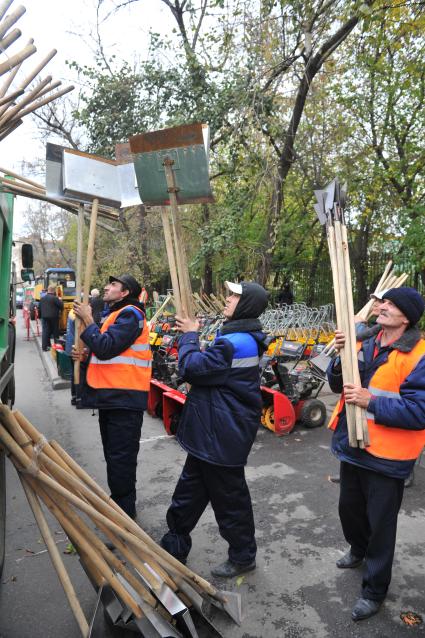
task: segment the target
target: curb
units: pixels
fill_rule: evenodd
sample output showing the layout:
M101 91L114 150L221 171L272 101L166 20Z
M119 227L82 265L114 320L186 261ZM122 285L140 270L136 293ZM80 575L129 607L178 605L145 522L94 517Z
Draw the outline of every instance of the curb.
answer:
M30 322L31 327L31 331L42 361L43 365L51 383L53 390L66 389L71 387L70 381L62 378L58 376L56 366L49 352L43 352L41 345L41 337L37 336L34 326L34 322Z

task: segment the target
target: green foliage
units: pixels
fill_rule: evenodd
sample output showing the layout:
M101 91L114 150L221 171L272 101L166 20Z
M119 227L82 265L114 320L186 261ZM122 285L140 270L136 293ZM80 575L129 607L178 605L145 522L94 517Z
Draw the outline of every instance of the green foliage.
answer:
M94 67L81 67L73 63L86 83L81 108L73 115L88 133L88 150L114 158L114 145L139 132L196 121L209 122L212 131L211 171L216 203L206 208L199 206L182 209L182 221L192 276L200 280L210 268L216 281L239 275L271 281L279 269L288 275L299 262L310 264L312 274L319 263L328 263L327 246L313 211L313 190L336 176L348 182L349 204L350 249L357 287L365 294L372 256L383 251L409 258L418 271L425 274L424 199L424 38L425 17L417 4L347 2L322 3L293 0L232 0L206 0L206 20L199 22L201 3L194 0L184 4L171 39L151 32L149 57L136 67L100 58ZM96 250L96 283L101 286L110 270L131 270L148 285L166 288L168 270L160 221L153 210L143 220L139 211L126 211L117 235L100 232ZM287 175L282 178L284 154L304 73L324 42L352 15L361 16L362 23L325 61L311 83L301 114ZM64 240L71 251L75 243L75 227L72 223Z

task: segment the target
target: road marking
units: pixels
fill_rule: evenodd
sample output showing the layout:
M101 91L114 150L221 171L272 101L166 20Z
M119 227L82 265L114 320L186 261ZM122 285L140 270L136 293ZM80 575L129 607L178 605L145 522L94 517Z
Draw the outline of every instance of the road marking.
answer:
M174 435L170 435L166 434L167 435L161 435L154 437L153 437L146 439L141 439L140 442L141 443L149 442L158 440L163 439L174 439L175 437Z

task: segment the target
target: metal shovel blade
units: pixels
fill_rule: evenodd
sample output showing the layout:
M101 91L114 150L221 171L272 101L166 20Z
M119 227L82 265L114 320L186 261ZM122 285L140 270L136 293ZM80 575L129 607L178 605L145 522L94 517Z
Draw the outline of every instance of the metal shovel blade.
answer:
M327 219L326 215L322 210L319 204L314 204L314 208L316 212L318 219L321 225L325 225L327 221Z
M319 211L322 215L325 215L325 205L326 193L322 190L314 190L314 192L317 202L317 209L315 209L319 215Z
M211 621L209 617L211 610L211 605L209 601L204 599L194 588L182 579L179 582L179 591L189 599L191 603L191 613L196 615L197 625L208 630L208 637L215 638L224 638L224 637Z
M141 619L133 618L133 622L140 631L144 638L182 638L181 634L176 631L168 622L150 608L149 605L144 605L141 603L140 605L146 615Z
M182 638L182 634L178 631L144 601L121 574L116 573L116 576L129 593L141 608L144 615L144 617L140 619L129 614L127 618L133 622L142 633L143 638Z
M335 200L336 180L334 179L326 186L324 190L326 193L325 209L330 212L333 208L333 205Z
M90 626L95 624L95 620L99 614L99 610L101 607L99 603L101 602L105 612L112 624L115 624L120 618L125 608L117 597L113 589L105 583L99 587L93 578L85 563L84 559L80 555L79 559L82 566L98 595L92 621Z
M99 628L99 619L104 616L101 612L102 608L101 601L102 587L99 588L95 605L95 607L88 631L87 638L100 638L103 633L103 626L100 633Z
M312 368L319 371L322 375L326 372L329 365L333 358L325 353L320 353L320 354L309 360L308 363Z
M226 612L236 624L240 625L242 621L241 596L237 593L217 590L217 593L221 600L216 599L205 593L205 597L201 596L192 586L182 579L178 584L180 589L190 600L199 613L205 618L211 605L212 605Z
M193 607L191 610L191 614L195 622L195 626L196 626L203 636L208 636L208 638L224 638L224 635L213 625L212 621L203 614Z
M219 590L217 593L223 598L219 600L210 596L210 602L216 607L226 612L232 619L236 624L241 625L242 621L242 611L241 598L240 594L223 590Z
M199 638L198 634L194 625L189 611L187 607L176 594L160 577L148 563L144 563L147 570L149 570L154 577L161 582L161 586L159 590L150 589L152 593L170 614L175 618L177 627L186 635L192 638ZM139 576L149 588L149 582L136 570Z

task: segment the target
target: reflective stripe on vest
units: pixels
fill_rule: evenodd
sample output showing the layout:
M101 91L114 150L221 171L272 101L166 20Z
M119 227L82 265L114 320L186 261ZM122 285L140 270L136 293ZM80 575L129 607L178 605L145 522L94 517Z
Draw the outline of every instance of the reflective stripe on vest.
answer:
M149 351L150 349L150 348L149 344L140 344L130 346L130 349L136 351Z
M367 448L367 452L377 457L392 460L413 460L417 458L425 445L425 430L418 431L386 426L375 422L375 417L373 413L367 412L367 419L369 432L370 444ZM390 351L387 361L377 369L370 381L368 389L373 396L399 400L401 396L398 390L403 383L425 354L425 342L422 338L410 352L401 352L397 350ZM328 427L334 430L337 426L340 413L345 403L342 395L332 414ZM361 343L357 343L357 349L361 349Z
M119 355L106 360L102 360L92 354L88 368L87 377L88 384L94 388L125 390L149 391L150 385L152 361L152 355L149 345L149 332L146 321L143 321L143 328L141 333L133 344ZM142 314L140 310L134 306L126 306L119 310L111 313L106 319L100 330L102 334L114 323L123 309L134 308L138 313Z
M258 366L260 360L258 356L252 356L254 357L250 357L234 359L233 358L231 367L234 368L246 368L256 366Z
M130 364L139 367L152 367L152 360L138 360L132 357L128 357L120 355L107 360L101 360L93 355L90 360L90 364L99 365L111 365L119 363L126 364Z

